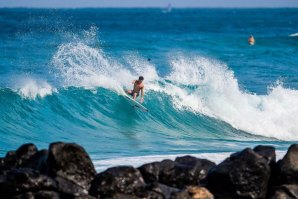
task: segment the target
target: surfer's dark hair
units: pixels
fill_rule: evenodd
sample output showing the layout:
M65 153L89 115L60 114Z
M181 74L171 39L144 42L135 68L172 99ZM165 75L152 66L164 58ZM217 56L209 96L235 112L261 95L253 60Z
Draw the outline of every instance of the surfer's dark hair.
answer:
M144 77L143 76L139 76L139 79L137 80L143 81L144 79Z

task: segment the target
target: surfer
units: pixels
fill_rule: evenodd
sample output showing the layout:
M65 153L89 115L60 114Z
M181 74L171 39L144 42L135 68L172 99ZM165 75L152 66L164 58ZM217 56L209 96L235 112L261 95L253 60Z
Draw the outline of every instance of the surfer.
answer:
M143 103L144 99L144 86L143 82L144 78L143 76L139 76L138 80L136 80L132 81L133 85L134 83L133 90L126 90L126 93L132 96L134 100L139 96L140 90L141 92L141 98L140 102Z
M253 36L254 35L250 35L249 39L248 37L248 42L250 45L254 45L255 44L255 40Z

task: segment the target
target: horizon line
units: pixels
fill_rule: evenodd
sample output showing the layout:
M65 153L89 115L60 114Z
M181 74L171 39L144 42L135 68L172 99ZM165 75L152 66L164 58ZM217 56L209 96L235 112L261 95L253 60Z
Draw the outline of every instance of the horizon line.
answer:
M138 6L134 7L125 7L127 6L119 7L109 7L111 6L104 7L106 6L98 7L48 7L28 6L17 6L13 7L5 6L1 7L0 5L0 9L165 9L165 7L160 7L154 6L142 7ZM172 9L199 9L197 8L206 9L213 9L211 8L218 9L281 9L285 8L290 9L297 9L298 7L289 6L277 7L267 7L263 6L259 7L251 6L246 7L236 6L235 7L229 6L221 6L217 7L213 6L197 7L187 7L189 6L183 7L178 7L172 6Z

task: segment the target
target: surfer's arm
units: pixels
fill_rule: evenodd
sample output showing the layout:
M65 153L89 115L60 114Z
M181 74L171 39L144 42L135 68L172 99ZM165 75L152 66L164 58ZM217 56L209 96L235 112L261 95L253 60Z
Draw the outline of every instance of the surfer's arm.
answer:
M137 81L135 80L133 80L132 83L133 84Z
M141 104L144 100L144 87L142 87L141 92Z

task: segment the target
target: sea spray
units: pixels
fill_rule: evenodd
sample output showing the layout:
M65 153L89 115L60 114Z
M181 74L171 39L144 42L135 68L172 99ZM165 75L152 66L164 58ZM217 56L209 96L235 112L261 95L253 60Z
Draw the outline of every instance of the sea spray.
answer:
M54 92L57 92L57 89L52 87L47 81L39 79L28 78L24 78L20 80L19 79L15 86L16 91L23 97L27 99L31 99L34 100L38 97L42 98L48 95L50 95Z

